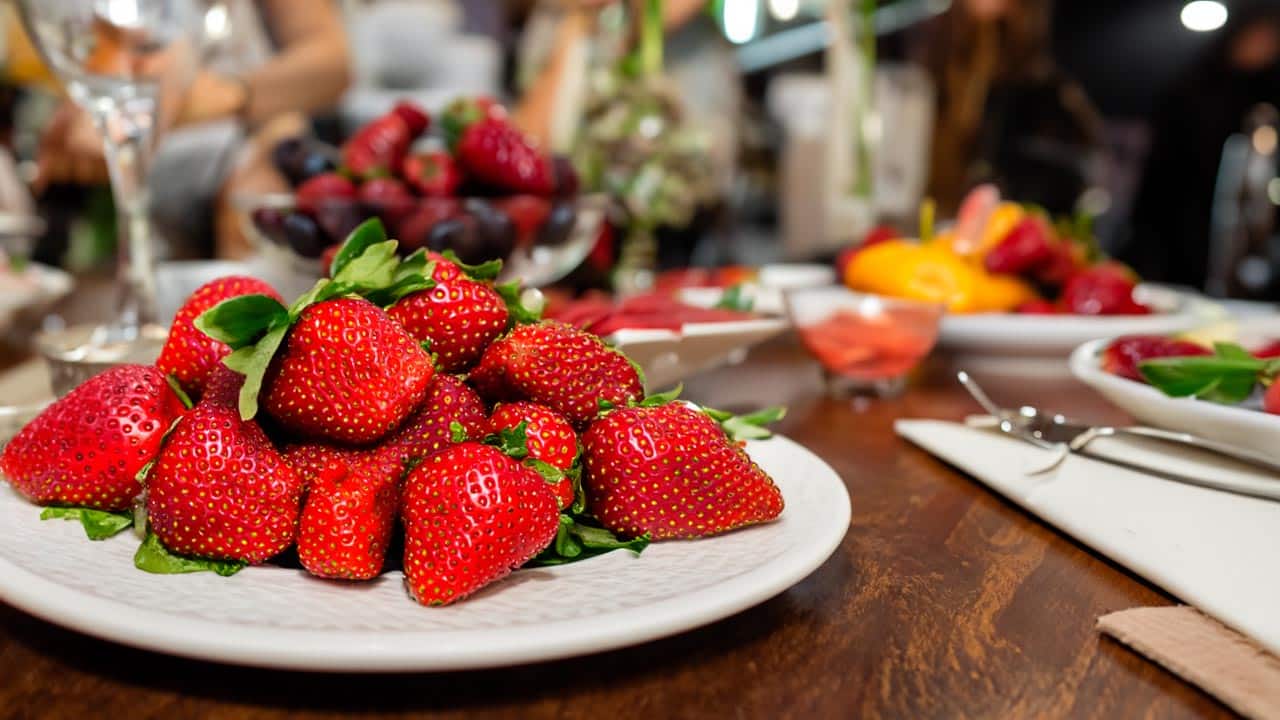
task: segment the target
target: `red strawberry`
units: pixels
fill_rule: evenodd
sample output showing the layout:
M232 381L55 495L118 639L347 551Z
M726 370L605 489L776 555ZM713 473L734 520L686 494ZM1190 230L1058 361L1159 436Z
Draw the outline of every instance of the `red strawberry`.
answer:
M1267 389L1264 395L1263 402L1263 408L1265 412L1272 414L1280 414L1280 382L1273 382Z
M445 129L460 165L468 176L485 184L512 193L528 193L538 195L551 195L557 190L556 175L553 160L537 148L515 127L505 118L488 111L474 102L461 101L448 108L445 117Z
M351 580L368 580L380 575L396 518L400 476L404 473L403 465L383 455L371 455L353 465L338 461L326 465L310 483L299 523L298 552L300 562L311 574L321 577Z
M261 563L289 547L295 539L304 484L295 471L286 464L257 423L242 420L234 409L204 404L184 416L166 442L147 479L147 513L151 529L164 546L175 553L211 559Z
M538 554L553 540L560 524L555 496L541 476L511 459L495 448L477 443L463 443L429 457L410 474L404 485L402 516L405 528L404 571L409 592L421 604L436 605L452 603L503 577Z
M422 108L415 103L403 99L395 105L391 112L400 117L406 124L412 136L416 138L426 131L430 126L431 119L429 114Z
M1134 300L1133 293L1137 283L1125 272L1112 265L1098 265L1076 273L1067 281L1059 301L1069 313L1084 315L1148 315L1152 310Z
M1106 372L1133 380L1145 382L1137 366L1142 362L1153 358L1204 356L1212 354L1210 350L1194 343L1158 336L1132 335L1118 338L1110 343L1102 353L1102 368Z
M421 459L454 445L452 427L455 422L462 426L468 438L477 440L484 436L488 428L485 405L471 388L455 377L444 373L437 373L428 389L426 397L417 411L383 446L383 452L394 453L402 461L412 458Z
M0 457L0 470L17 492L39 504L78 506L111 511L128 509L142 488L134 476L159 453L162 436L186 409L159 369L135 365L125 365L108 369L82 384L41 412L8 443Z
M984 266L988 272L1000 274L1021 274L1029 272L1051 261L1054 256L1054 252L1051 230L1043 220L1034 216L1029 216L1017 223L984 257Z
M373 454L370 450L317 443L304 443L285 446L281 454L283 459L295 472L307 487L318 481L332 466L341 466L344 472Z
M546 198L529 195L518 195L501 199L494 202L499 209L507 214L516 230L518 245L522 247L532 245L546 222L552 210L551 202Z
M1280 357L1280 340L1273 340L1251 353L1256 357L1260 359L1271 359Z
M471 380L482 396L491 401L530 400L544 405L562 414L576 426L582 427L597 416L601 399L620 407L643 397L643 387L638 371L625 356L609 348L596 336L557 321L544 321L539 323L518 325L507 335L491 344L472 373Z
M244 376L228 368L220 363L210 373L206 381L205 390L200 400L199 405L214 405L234 409L238 407L238 396L244 381Z
M210 373L231 350L227 345L206 335L194 326L195 318L226 299L245 295L260 294L281 300L280 295L268 284L258 279L240 276L228 276L216 279L199 287L186 300L175 316L166 342L156 363L161 372L176 377L185 389L198 395L204 392L206 380Z
M430 357L400 325L374 304L360 298L344 297L307 306L289 333L265 378L261 403L266 411L285 428L301 436L350 444L375 442L402 423L422 401L435 370Z
M1034 270L1035 279L1045 285L1056 288L1061 287L1082 268L1082 262L1072 247L1072 243L1060 241L1050 244L1051 255Z
M433 151L414 154L405 158L400 167L400 174L413 189L420 194L429 197L453 197L462 183L462 174L452 156L443 151Z
M361 127L341 148L342 163L344 168L355 176L363 179L392 174L398 168L417 134L405 117L406 113L393 110Z
M295 203L298 210L313 216L320 214L334 204L345 204L357 200L358 191L354 183L343 175L331 172L312 177L297 188L295 192Z
M782 495L767 474L707 415L680 402L651 407L630 407L612 411L591 425L583 437L589 507L604 527L621 536L632 537L648 534L652 540L702 537L777 518L784 506Z
M432 254L436 265L431 278L437 283L434 287L405 297L389 308L388 315L402 326L416 341L428 343L430 351L435 354L440 370L451 373L464 372L472 366L495 338L505 330L510 315L503 299L491 285L468 278L454 262Z
M564 473L572 472L578 457L577 437L571 425L562 415L541 405L527 402L516 402L497 405L489 419L489 430L493 433L514 429L524 422L528 457L545 463ZM557 496L559 507L563 509L571 505L574 499L574 485L571 477L566 476L552 487Z

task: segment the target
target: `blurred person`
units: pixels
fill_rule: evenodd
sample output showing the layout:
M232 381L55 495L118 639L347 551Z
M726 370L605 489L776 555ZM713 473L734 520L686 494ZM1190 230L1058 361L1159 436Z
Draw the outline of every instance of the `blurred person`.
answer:
M1040 205L1054 213L1070 213L1089 183L1100 155L1101 121L1081 87L1063 75L1052 59L1049 34L1051 0L958 0L925 30L924 62L937 86L937 106L928 190L942 212L952 214L967 191L977 183L995 181L1011 199Z
M1243 129L1247 114L1261 102L1280 107L1280 9L1273 1L1259 0L1249 5L1233 5L1231 19L1209 49L1168 91L1151 118L1152 141L1131 217L1132 237L1121 256L1147 279L1202 288L1206 283L1215 186L1226 139Z
M217 254L236 258L250 250L239 229L231 203L232 193L283 190L288 187L272 166L269 154L278 140L304 132L308 115L333 108L350 80L347 41L338 10L331 0L224 0L227 13L224 31L212 41L212 58L198 71L179 103L173 127L164 134L149 172L153 212L160 227L185 242L213 233ZM68 101L57 110L42 137L38 151L37 191L58 183L98 184L108 182L99 136L88 114Z

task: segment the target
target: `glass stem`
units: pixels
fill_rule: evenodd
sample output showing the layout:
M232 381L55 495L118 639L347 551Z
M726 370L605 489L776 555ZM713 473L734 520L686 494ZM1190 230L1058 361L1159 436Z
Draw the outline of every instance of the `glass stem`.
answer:
M141 133L135 124L132 132L112 133L110 128L106 129L104 147L117 215L117 275L120 288L119 305L119 322L126 333L156 319L155 261L150 222L150 200L146 181L150 147L149 127Z

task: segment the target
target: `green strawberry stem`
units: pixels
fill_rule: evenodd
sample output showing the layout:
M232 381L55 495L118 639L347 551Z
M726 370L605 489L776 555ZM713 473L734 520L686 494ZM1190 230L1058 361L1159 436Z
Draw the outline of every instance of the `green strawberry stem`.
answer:
M653 78L662 73L664 61L664 17L662 0L644 0L640 24L639 51L641 73L644 77Z

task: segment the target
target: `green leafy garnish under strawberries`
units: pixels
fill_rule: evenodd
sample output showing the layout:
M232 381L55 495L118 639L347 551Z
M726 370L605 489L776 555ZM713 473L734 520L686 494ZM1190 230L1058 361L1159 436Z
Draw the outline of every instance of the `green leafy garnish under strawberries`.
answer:
M88 538L92 540L103 540L114 536L132 526L134 520L132 512L111 512L89 508L77 507L48 507L43 510L40 516L41 520L57 519L76 520L80 522Z
M140 546L134 557L135 568L154 574L180 574L207 571L213 572L224 577L233 575L245 567L246 562L215 560L188 557L175 554L166 549L155 535L149 534Z
M1158 358L1139 363L1139 370L1148 383L1168 395L1175 397L1192 397L1224 404L1237 404L1250 397L1259 383L1269 383L1280 371L1280 360L1256 358L1241 346L1230 343L1217 343L1213 355L1205 356Z

